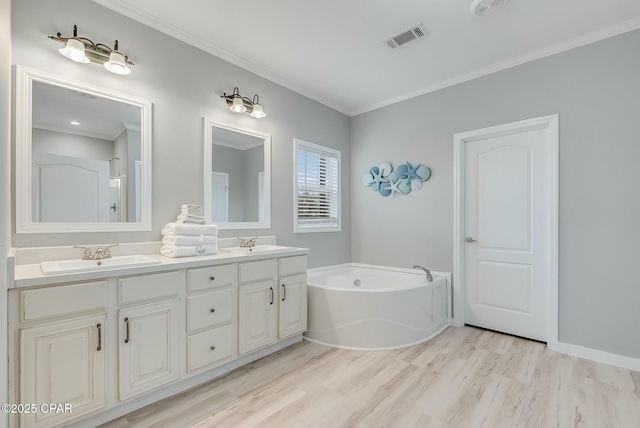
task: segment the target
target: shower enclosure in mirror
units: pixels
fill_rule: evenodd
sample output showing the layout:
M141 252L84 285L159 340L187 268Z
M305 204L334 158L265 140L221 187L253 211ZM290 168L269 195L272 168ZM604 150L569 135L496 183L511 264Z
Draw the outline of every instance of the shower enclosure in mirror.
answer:
M204 186L205 192L204 199L205 215L207 220L217 224L221 229L239 229L270 228L270 135L234 125L216 122L204 117Z
M151 230L151 102L133 97L19 66L16 70L16 227L18 233L55 232Z

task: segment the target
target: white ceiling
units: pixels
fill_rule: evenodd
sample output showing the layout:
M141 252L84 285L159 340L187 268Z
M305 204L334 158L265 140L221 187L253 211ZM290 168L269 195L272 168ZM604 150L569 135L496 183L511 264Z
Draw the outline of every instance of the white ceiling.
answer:
M145 0L93 0L96 2L193 45L349 115L354 115L578 46L635 29L640 27L640 0L512 0L503 8L486 17L478 17L470 13L471 0L326 0L313 2L301 0L191 0L171 1ZM424 24L431 35L393 51L383 41L420 22ZM240 26L241 32L233 31Z

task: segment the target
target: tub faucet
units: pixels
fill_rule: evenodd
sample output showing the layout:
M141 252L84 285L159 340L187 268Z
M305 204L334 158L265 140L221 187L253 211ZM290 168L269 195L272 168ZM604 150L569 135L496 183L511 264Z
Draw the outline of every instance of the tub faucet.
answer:
M423 270L426 274L426 275L428 282L433 282L433 277L430 271L427 269L423 267L418 265L414 265L413 268L415 269L419 269Z

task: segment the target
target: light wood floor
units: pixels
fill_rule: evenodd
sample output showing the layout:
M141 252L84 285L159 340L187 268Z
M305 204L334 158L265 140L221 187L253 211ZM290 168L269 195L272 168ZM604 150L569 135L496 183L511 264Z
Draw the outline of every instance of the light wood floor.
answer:
M549 350L543 344L470 327L448 329L435 339L417 346L397 351L367 352L332 349L304 341L239 369L219 379L139 410L107 424L103 428L144 427L196 428L261 427L355 427L362 428L385 427L508 427L612 427L629 428L640 427L640 373L563 355Z

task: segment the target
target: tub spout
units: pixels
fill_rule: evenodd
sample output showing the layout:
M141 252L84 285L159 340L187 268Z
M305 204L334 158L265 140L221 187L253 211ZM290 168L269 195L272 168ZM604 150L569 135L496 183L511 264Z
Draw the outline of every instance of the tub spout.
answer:
M420 269L424 271L429 282L433 282L433 277L430 271L427 269L423 267L418 265L414 265L413 268L416 269Z

